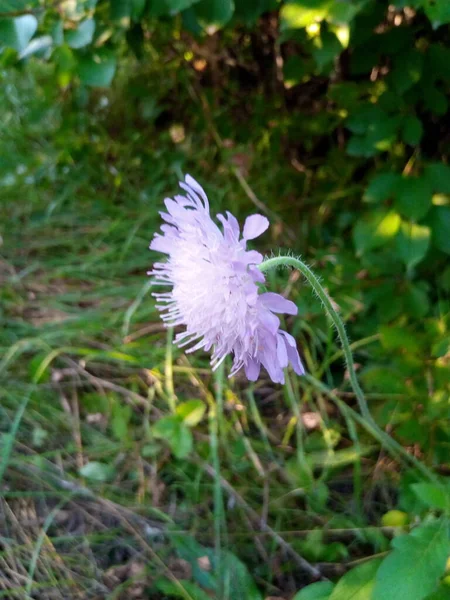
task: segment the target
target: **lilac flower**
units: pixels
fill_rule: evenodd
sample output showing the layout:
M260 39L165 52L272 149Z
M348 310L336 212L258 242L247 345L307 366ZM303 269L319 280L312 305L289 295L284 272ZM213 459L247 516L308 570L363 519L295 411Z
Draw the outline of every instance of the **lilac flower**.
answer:
M168 213L160 213L165 222L150 244L150 249L169 255L167 262L155 263L151 272L154 285L171 286L170 291L154 294L158 302L157 306L167 326L184 325L185 331L176 335L175 342L179 347L190 346L188 353L199 349L212 350L211 366L216 369L229 353L233 355L232 376L244 367L248 380L257 381L262 363L275 383L285 383L283 370L290 363L297 374L304 374L294 338L280 328L280 321L275 313L297 315L296 304L272 292L260 293L260 284L265 283L265 277L257 267L263 260L261 253L246 249L247 242L261 235L270 226L267 217L256 214L246 219L241 237L238 221L230 212L217 216L223 227L223 232L211 218L207 196L201 186L188 174L180 186L187 195L164 200Z

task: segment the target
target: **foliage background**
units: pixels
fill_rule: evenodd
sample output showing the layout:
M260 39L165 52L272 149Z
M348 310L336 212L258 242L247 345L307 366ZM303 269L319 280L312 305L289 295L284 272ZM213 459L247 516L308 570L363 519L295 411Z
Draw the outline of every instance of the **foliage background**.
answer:
M446 566L448 556L450 344L449 322L450 186L449 148L450 6L447 0L292 0L68 0L53 2L0 0L0 92L1 280L0 535L0 598L279 598L349 600L441 600L450 596ZM309 377L289 380L284 390L264 379L250 388L242 377L213 380L205 355L185 356L170 344L156 314L145 273L154 258L145 250L156 228L163 197L175 193L177 180L188 172L206 186L215 213L227 209L242 218L255 211L268 213L273 225L260 248L270 254L284 248L303 256L316 270L347 323L359 374L376 421L435 474L432 484L388 454L343 406L356 406L338 347L319 303L293 272L271 273L271 286L297 302L300 317L286 323L300 344ZM213 462L208 420L219 417L220 478ZM217 504L217 485L224 494L225 508Z

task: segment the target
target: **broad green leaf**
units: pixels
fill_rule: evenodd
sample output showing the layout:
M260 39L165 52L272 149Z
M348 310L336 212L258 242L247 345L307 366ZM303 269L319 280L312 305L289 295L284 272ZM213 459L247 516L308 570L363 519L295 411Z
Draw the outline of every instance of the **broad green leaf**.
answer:
M401 176L399 174L390 172L380 173L376 175L371 179L363 197L366 202L373 203L380 203L391 198L395 193L397 184L401 180Z
M394 60L394 66L390 74L390 78L394 89L399 95L403 94L415 84L419 82L422 74L424 62L424 54L413 48L412 48L397 55Z
M288 88L290 88L301 83L304 77L310 73L311 64L306 60L297 56L292 56L287 59L284 63L283 68L283 75L285 86Z
M174 455L178 458L184 458L192 451L193 442L192 433L183 421L181 417L177 415L169 415L171 416L164 417L154 424L152 432L153 430L154 437L163 439L168 443Z
M449 255L450 253L450 207L444 206L433 206L429 219L427 219L427 224L431 227L432 235L432 242L435 247Z
M410 283L405 289L403 295L403 307L404 313L415 318L422 318L429 312L429 304L428 291L426 282L420 281L414 284Z
M187 426L192 427L198 424L202 419L205 413L206 407L203 401L193 399L178 405L176 409L176 413L181 417L183 421Z
M187 9L200 0L152 0L148 9L151 16L157 17L169 15L175 15Z
M84 477L93 481L102 482L110 481L115 475L115 470L113 466L105 463L95 461L91 461L79 469L79 474Z
M420 500L430 507L446 511L450 509L450 488L429 483L419 483L410 485L414 492Z
M318 582L309 585L305 587L296 594L291 600L329 600L329 599L334 587L333 583L329 582Z
M131 16L132 20L137 20L141 18L145 8L146 4L146 0L131 0Z
M399 215L392 211L388 212L380 211L375 211L366 217L359 220L354 228L353 237L354 242L358 255L361 255L368 251L379 247L387 243L393 239L397 233L399 229L401 221Z
M23 51L19 53L19 58L24 59L29 57L33 55L45 56L53 44L53 38L48 35L43 35L45 36L40 36L33 39L30 42Z
M432 595L427 596L425 600L449 600L450 596L450 581L446 581L448 582L443 582L436 591L431 594Z
M0 19L0 47L4 46L12 48L20 53L26 48L37 29L38 25L38 21L34 15L23 15L15 18Z
M111 55L94 55L89 57L85 57L80 60L78 67L78 73L81 81L86 85L93 87L108 87L112 82L116 69L116 58Z
M354 568L344 575L337 583L329 599L330 600L371 600L377 572L381 563L380 559L375 559L364 563Z
M375 587L372 600L423 600L434 591L442 574L444 573L446 562L450 552L447 522L441 521L435 523L422 525L407 535L400 536L394 539L392 543L393 551L383 561L377 573Z
M400 213L409 219L415 220L419 220L423 218L432 206L432 189L427 177L403 177L399 183L396 190L395 205Z
M131 20L135 21L141 17L146 5L146 0L110 0L110 16L111 20L118 22L121 26L128 27ZM170 5L170 0L167 1Z
M290 0L283 5L280 11L280 24L281 30L296 29L307 27L313 23L317 23L325 19L329 15L329 10L333 3L333 0Z
M206 27L220 27L224 25L232 18L234 11L234 0L201 0L194 5L195 13L200 23Z
M86 19L79 24L76 30L70 30L65 33L65 40L69 47L75 49L79 49L84 47L88 45L92 42L95 31L96 25L94 19Z
M421 141L423 134L423 126L421 121L416 116L410 115L404 119L402 126L402 138L405 143L412 146L416 146Z
M396 237L396 252L405 264L408 270L412 269L416 265L424 258L428 250L430 243L431 232L429 227L424 226L411 223L407 223L403 222Z
M423 0L422 5L424 9L426 14L436 29L438 26L450 23L450 3L446 0Z
M423 95L424 104L427 110L438 116L443 116L447 112L449 104L447 97L436 85L432 84L425 84L422 91Z
M450 166L444 163L432 162L425 166L424 174L435 193L450 194Z
M336 57L341 53L343 49L342 45L336 35L329 31L325 31L314 38L312 54L315 61L321 72L328 66L332 64Z
M381 345L387 350L392 351L398 350L403 351L406 349L412 353L420 353L422 348L420 341L421 338L416 334L405 327L400 325L396 326L390 325L392 326L381 326L379 329Z
M276 10L277 6L277 0L246 0L244 1L240 0L235 3L235 11L234 15L235 19L242 21L249 26L254 25L260 15L268 11Z
M120 24L124 26L128 26L130 22L131 13L132 7L132 0L110 0L110 16L111 20L116 21Z
M6 13L23 10L27 8L33 8L39 6L39 0L0 0L0 13Z

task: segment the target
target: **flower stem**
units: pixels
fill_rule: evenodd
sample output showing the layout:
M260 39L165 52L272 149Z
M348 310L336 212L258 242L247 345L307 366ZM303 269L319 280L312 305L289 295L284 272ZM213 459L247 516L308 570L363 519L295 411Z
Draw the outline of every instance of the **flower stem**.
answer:
M379 427L371 415L365 396L359 384L354 366L354 359L343 321L334 307L333 303L317 277L309 267L299 259L287 255L265 260L259 267L262 272L281 266L288 266L293 267L300 271L321 301L333 323L336 328L344 356L351 385L356 397L364 424L374 437L395 455L400 456L410 464L414 465L423 475L430 479L435 479L434 474L424 465L414 457L409 454L400 444Z
M344 355L351 385L355 393L362 416L372 423L373 418L370 412L363 392L359 384L354 366L353 357L346 331L342 320L334 307L332 302L316 276L307 265L297 258L291 257L277 257L264 261L259 267L261 271L267 271L268 269L280 266L292 266L301 272L323 304L337 331Z
M210 444L211 460L214 471L214 526L215 548L215 572L217 576L217 597L222 600L224 593L224 588L222 562L222 532L224 517L224 510L221 479L219 449L219 422L222 416L223 408L223 390L224 366L223 364L216 370L215 383L215 402L211 402L209 410L209 422Z

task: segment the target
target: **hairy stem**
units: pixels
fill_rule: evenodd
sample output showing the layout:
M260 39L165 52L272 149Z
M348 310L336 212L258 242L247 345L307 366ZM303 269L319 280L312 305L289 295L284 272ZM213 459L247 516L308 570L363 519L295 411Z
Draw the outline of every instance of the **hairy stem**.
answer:
M393 454L401 457L416 468L429 479L435 479L434 474L424 465L414 457L409 454L404 448L377 425L370 412L365 396L359 384L354 366L353 355L343 322L327 293L316 276L309 267L298 258L287 256L282 256L265 260L259 267L262 272L281 266L290 266L301 272L323 304L328 315L336 328L348 371L350 383L357 399L360 411L365 427Z

